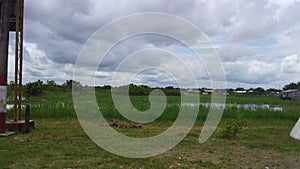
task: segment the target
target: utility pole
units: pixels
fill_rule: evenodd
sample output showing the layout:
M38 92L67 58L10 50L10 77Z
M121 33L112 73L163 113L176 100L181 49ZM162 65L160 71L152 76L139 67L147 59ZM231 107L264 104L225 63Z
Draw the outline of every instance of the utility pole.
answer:
M6 127L6 110L7 90L7 79L8 59L8 46L9 42L10 16L10 0L0 0L0 133L5 133Z
M21 115L22 91L22 76L23 44L23 30L24 0L0 0L0 134L5 133L6 129L6 115L7 87L8 57L9 35L10 30L16 34L15 39L15 92L14 97L15 95L14 108L14 121L17 122L21 120L20 113Z

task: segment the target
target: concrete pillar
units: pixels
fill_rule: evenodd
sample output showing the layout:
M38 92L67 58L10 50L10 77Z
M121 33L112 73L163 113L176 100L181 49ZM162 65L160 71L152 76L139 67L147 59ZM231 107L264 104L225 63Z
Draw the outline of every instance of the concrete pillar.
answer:
M10 0L0 0L0 133L5 133L6 127L6 110L7 90L7 76L8 56L8 52L9 36L10 20L9 22L10 8Z

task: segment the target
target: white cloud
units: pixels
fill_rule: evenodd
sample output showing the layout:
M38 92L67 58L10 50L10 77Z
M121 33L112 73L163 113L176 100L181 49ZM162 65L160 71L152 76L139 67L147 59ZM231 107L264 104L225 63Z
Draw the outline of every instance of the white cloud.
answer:
M242 84L246 85L253 84L257 86L272 87L278 88L278 86L282 86L292 81L297 82L299 81L300 67L300 57L297 55L290 55L281 60L272 63L268 63L256 60L248 61L243 61L231 62L225 63L225 68L227 75L227 79L229 83L234 86L234 84Z
M220 47L218 51L225 66L227 76L231 84L240 83L253 85L260 84L273 86L288 81L300 81L296 75L299 71L300 39L300 3L293 0L259 0L255 1L239 0L210 1L200 0L192 0L188 1L176 0L163 0L141 1L135 0L88 0L84 1L78 0L53 0L49 1L25 0L25 36L24 81L33 81L39 79L53 79L59 81L64 81L71 78L74 64L81 48L89 37L97 30L114 19L137 12L164 12L185 18L197 26L217 44L213 45ZM166 49L178 44L174 40L150 37L141 37L123 43L111 51L110 56L104 60L99 71L102 78L109 76L116 67L125 57L138 50L152 48ZM194 70L201 70L194 75L201 80L208 76L204 68L196 64L195 58L181 53L184 61ZM162 84L170 82L162 82L165 77L158 73L155 80L155 75L139 76L138 81L161 81ZM11 78L13 73L14 59L10 59L9 73ZM149 25L158 24L154 21L149 21ZM190 39L194 40L193 33L190 31ZM10 48L10 58L14 54ZM268 39L274 39L271 45ZM87 59L87 63L94 60ZM151 59L147 59L150 65ZM207 60L212 62L215 60Z
M297 54L293 54L295 55L286 56L282 62L280 66L280 73L284 75L299 75L300 73L300 58Z
M31 43L25 43L24 47L25 49L25 56L23 69L24 77L24 81L27 82L37 78L43 80L54 80L60 82L62 82L71 78L73 70L73 66L70 64L62 64L56 63L52 61L47 58L46 52L40 49L37 44Z
M233 32L232 36L230 41L236 42L240 42L258 39L262 39L269 36L270 34L274 33L277 29L278 24L276 18L276 11L278 8L278 6L274 4L269 4L269 0L263 0L259 1L241 1L245 3L240 3L239 8L237 8L238 12L236 16L236 23L234 24L232 32Z
M277 63L267 63L255 60L251 61L238 61L234 63L230 63L230 62L225 64L225 70L227 74L227 80L230 82L244 83L255 84L263 84L275 82L277 81L277 67L278 67Z

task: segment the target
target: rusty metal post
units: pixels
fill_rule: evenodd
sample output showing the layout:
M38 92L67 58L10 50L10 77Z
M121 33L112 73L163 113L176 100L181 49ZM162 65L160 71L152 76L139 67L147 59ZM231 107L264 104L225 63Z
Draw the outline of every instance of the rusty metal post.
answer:
M5 133L6 127L6 110L7 90L7 75L8 57L8 53L9 35L9 31L10 23L9 19L10 11L10 4L9 0L0 0L0 133Z
M15 31L15 79L14 98L15 102L14 103L14 121L18 121L21 120L22 100L22 68L23 62L22 64L23 58L23 25L24 5L24 0L15 0L15 4L12 4L12 8L14 8L14 15L16 15L12 18L13 26L10 31Z
M25 133L29 133L30 129L30 105L26 105L25 118L25 124L24 131Z

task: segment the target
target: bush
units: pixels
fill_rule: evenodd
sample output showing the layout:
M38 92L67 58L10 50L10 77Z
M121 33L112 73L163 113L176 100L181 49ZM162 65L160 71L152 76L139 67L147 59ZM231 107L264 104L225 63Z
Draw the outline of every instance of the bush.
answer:
M229 138L227 139L235 138L242 128L246 125L246 121L242 118L242 115L235 104L231 105L230 105L232 112L235 116L234 119L229 120L222 124L221 125L218 131L218 136L222 138Z
M224 138L235 138L239 132L242 128L242 126L238 123L240 122L234 121L228 121L226 122L222 125L218 131L218 133L219 137Z

